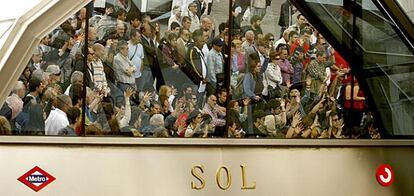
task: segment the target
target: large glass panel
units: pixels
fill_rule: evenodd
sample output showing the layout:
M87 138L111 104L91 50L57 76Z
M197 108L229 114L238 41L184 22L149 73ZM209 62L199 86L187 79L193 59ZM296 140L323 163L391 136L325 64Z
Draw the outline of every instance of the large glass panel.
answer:
M412 95L413 90L410 85L413 81L413 67L414 57L412 51L411 45L406 45L400 37L401 33L398 26L393 21L382 14L372 1L318 1L308 0L306 5L311 11L316 20L320 20L322 25L326 27L330 30L328 34L334 38L337 45L340 44L353 51L354 56L353 58L357 59L353 66L362 72L356 74L368 83L368 90L373 97L372 99L379 114L376 118L377 123L380 120L384 132L389 135L414 135L414 128L412 112L413 106ZM355 45L351 44L355 41Z

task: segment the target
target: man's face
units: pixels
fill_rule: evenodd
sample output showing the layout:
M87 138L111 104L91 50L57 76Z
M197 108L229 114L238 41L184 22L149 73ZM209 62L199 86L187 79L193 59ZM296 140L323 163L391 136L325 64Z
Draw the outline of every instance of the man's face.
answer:
M196 4L192 4L194 5L191 5L189 9L193 14L197 13L198 9Z
M121 47L119 52L124 56L128 56L128 47L129 46L125 45Z
M147 37L151 37L152 33L152 30L149 24L144 24L145 26L144 27L144 31L141 33Z
M297 34L293 34L295 35L292 35L291 40L290 38L291 43L294 43L298 41L299 37Z
M211 107L215 107L217 103L217 99L216 96L213 95L209 97L211 98L208 99L208 103L210 106Z
M184 41L188 41L190 39L191 33L186 29L185 28L182 32L181 37Z
M141 25L141 23L139 19L135 18L134 20L130 21L132 27L137 28Z
M117 30L117 34L121 37L124 35L125 31L125 26L122 24L118 24L117 27L116 32Z
M306 33L305 32L302 36L302 38L303 42L307 43L310 42L311 35Z
M161 110L160 105L158 104L154 104L153 108L152 106L151 109L151 113L154 114L160 114Z
M253 25L255 25L253 26L257 28L260 27L261 23L261 20L256 21Z
M34 54L32 57L32 61L35 63L40 63L42 60L42 54L40 53L38 54Z
M266 56L268 54L269 50L269 46L265 45L266 46L259 46L258 49L261 54Z
M187 19L184 23L183 21L183 28L186 29L190 29L191 25L191 21Z
M176 28L172 30L172 33L176 34L177 35L178 35L180 31L180 27L176 27Z
M300 16L298 20L297 21L299 28L304 22L305 24L306 20L304 16Z
M119 20L124 21L126 20L126 13L123 13L119 15L118 18Z
M205 31L209 31L211 28L212 22L210 20L206 19L207 20L203 20L202 23L202 29Z
M319 63L325 63L326 61L326 57L327 59L326 54L321 55L323 56L317 56L317 59Z
M223 48L223 46L221 46L213 45L213 47L217 52L221 52Z
M205 43L205 38L203 37L199 37L194 40L194 41L197 48L202 49Z

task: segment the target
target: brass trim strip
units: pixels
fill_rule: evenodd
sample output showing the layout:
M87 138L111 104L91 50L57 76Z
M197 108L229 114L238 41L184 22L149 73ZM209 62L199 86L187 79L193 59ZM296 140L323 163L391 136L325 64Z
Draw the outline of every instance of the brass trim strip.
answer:
M140 138L118 137L75 137L31 136L0 136L0 145L12 144L13 145L98 145L121 146L213 146L252 146L271 147L275 146L282 147L365 147L382 147L414 146L414 140L370 140L332 139L281 139L242 139L202 138Z

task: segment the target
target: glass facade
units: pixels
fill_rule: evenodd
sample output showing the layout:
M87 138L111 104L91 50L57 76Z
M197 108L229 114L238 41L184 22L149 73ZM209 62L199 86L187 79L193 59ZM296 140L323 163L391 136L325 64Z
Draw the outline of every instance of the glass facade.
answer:
M323 0L287 1L255 0L248 1L176 0L141 1L129 0L98 1L74 15L41 40L1 111L4 126L2 134L25 135L172 137L267 138L370 138L374 139L414 135L413 96L413 47L402 39L398 26L371 1Z

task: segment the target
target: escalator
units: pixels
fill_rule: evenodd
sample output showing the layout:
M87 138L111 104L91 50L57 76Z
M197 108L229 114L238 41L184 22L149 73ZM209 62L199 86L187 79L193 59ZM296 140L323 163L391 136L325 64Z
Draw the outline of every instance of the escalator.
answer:
M377 125L387 137L392 138L408 137L412 138L414 134L414 100L414 27L412 20L406 13L407 6L403 9L397 1L379 0L296 0L292 2L310 22L349 63L353 72L364 90L369 107L374 113Z

